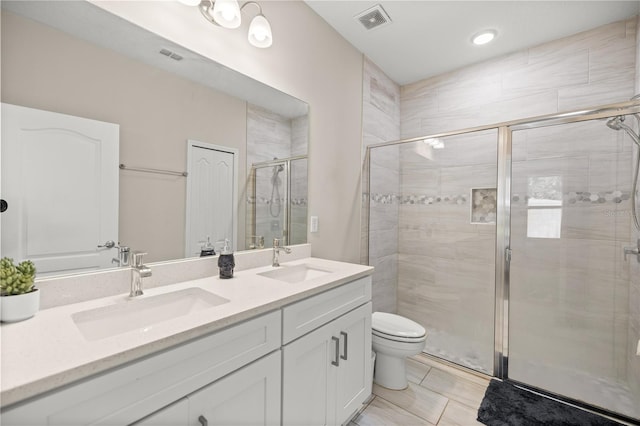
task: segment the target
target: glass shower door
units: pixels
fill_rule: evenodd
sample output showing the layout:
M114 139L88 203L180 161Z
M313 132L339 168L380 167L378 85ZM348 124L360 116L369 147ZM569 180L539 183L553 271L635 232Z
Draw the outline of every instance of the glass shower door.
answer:
M399 166L399 174L380 173L381 186L396 179L399 190L397 197L372 187L377 183L372 176L371 195L374 201L394 203L399 225L395 231L397 237L397 312L419 323L428 331L425 352L430 354L487 374L493 374L494 339L496 213L497 205L497 155L498 137L496 128L484 131L468 132L403 144L394 160ZM373 227L384 225L385 220L371 221L370 238L391 238L392 232L380 233ZM372 165L383 164L372 155ZM372 202L372 215L376 211Z
M253 183L254 187L253 214L253 236L263 237L265 247L272 247L274 238L284 238L284 243L289 244L287 232L288 208L288 201L287 197L289 182L287 162L274 162L267 166L254 167Z
M509 277L510 296L509 305L508 378L554 394L561 395L634 418L640 418L640 357L635 355L638 332L629 313L638 310L638 295L632 294L630 260L625 261L623 247L633 245L630 199L634 143L625 134L608 128L602 119L581 122L513 131L512 138L511 208L510 246L512 253Z

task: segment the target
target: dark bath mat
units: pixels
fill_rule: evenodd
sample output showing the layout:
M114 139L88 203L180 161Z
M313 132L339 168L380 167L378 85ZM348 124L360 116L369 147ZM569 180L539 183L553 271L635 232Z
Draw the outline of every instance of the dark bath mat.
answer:
M541 425L550 426L620 426L617 422L541 396L521 389L511 384L497 380L491 380L478 411L478 421L490 426L536 426Z

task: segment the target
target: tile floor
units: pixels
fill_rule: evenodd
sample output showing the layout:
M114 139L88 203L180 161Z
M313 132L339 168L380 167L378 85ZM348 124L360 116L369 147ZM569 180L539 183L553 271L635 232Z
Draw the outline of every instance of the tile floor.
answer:
M419 355L408 360L407 368L410 387L401 391L392 391L374 384L373 391L374 397L362 412L353 419L349 426L384 426L445 425L449 426L456 425L466 426L482 424L476 421L477 411L490 380L437 362L423 355Z

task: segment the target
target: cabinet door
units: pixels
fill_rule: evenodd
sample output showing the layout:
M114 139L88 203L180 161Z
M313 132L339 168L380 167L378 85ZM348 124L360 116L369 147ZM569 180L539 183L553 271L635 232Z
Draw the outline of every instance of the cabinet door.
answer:
M330 389L330 384L334 384L337 367L331 364L335 359L338 342L332 338L333 323L330 323L310 333L287 345L283 349L283 425L299 426L306 425L323 425L332 424L335 417L334 406L335 396Z
M133 424L132 426L186 426L188 421L189 407L187 398L183 398L175 403L156 412L142 420Z
M341 424L353 414L371 394L372 381L371 366L371 316L372 304L370 302L341 317L335 321L334 335L340 336L340 363L336 380L335 390L336 402L336 417L335 424Z
M281 365L281 351L279 350L211 384L187 397L189 404L189 426L214 425L280 425Z

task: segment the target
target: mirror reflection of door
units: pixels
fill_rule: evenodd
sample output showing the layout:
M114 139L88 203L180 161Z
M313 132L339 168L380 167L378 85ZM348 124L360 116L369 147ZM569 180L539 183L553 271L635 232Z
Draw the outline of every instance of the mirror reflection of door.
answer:
M185 256L189 257L198 256L208 239L213 244L228 239L230 248L236 250L237 228L236 220L237 198L237 175L239 154L237 149L219 146L190 140L188 141L186 233ZM218 249L222 244L216 244Z
M7 210L1 214L1 254L19 260L29 259L34 262L39 275L113 267L112 260L118 254L113 250L97 247L108 241L118 242L119 125L3 103L1 107L2 117L1 155L2 159L1 196L8 204Z

